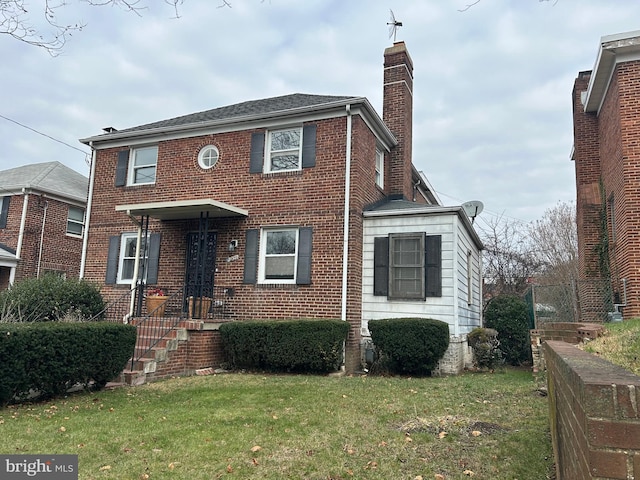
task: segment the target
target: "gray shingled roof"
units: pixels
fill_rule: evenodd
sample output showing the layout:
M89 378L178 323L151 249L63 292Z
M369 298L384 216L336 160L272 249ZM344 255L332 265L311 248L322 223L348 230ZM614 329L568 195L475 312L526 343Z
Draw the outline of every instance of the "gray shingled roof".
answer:
M270 115L279 112L283 112L300 108L318 106L360 98L361 97L317 95L297 93L281 96L249 101L168 119L120 130L116 133L132 132L157 128L166 128L219 120L230 120L248 116Z
M26 165L6 170L0 172L0 195L5 191L14 192L24 188L28 188L58 195L78 201L87 202L88 178L57 161L41 163Z

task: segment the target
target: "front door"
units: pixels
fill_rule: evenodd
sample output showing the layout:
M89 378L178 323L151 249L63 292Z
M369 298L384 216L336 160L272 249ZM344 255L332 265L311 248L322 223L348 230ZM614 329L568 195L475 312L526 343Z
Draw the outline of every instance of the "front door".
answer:
M195 232L187 234L186 242L187 246L186 253L185 294L185 304L189 297L213 297L215 267L216 247L216 232Z

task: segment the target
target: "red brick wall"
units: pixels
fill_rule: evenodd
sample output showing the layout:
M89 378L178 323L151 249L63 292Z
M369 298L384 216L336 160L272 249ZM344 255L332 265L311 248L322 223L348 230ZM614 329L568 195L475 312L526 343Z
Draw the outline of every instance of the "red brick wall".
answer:
M640 478L640 416L638 408L640 404L640 378L627 371L600 358L585 352L565 342L549 341L545 345L550 408L550 422L558 480L603 479L621 479Z
M66 235L69 204L62 201L33 194L29 194L26 216L26 220L19 262L16 271L15 282L22 279L36 277L39 268L41 275L48 271L54 271L66 274L67 278L78 278L82 247L82 238ZM0 229L0 242L12 248L17 250L24 199L24 195L15 195L11 197L6 229ZM45 232L42 237L42 228Z
M104 284L109 236L135 231L135 224L123 213L115 212L116 205L202 198L210 198L248 210L248 218L213 219L213 227L218 233L216 285L234 288L234 317L241 319L304 318L341 318L344 202L346 135L346 117L316 121L317 128L316 166L299 172L280 174L249 174L251 130L160 142L159 148L156 184L147 186L131 187L114 187L114 180L118 148L97 151L93 209L91 217L85 278ZM245 233L247 229L282 225L313 226L312 267L312 285L243 285L243 269L245 253ZM350 215L349 275L347 319L352 326L348 344L348 361L354 369L358 364L361 312L362 231L362 210L365 205L381 199L384 195L375 185L375 138L361 118L357 116L353 118L352 173ZM184 275L185 238L187 231L197 231L197 220L163 222L151 221L150 230L162 233L158 285L172 292L181 289ZM210 170L202 170L197 163L197 154L201 147L211 143L218 147L220 154L218 164ZM103 292L107 298L114 298L129 289L129 286L103 286ZM232 238L239 240L235 261L226 247Z

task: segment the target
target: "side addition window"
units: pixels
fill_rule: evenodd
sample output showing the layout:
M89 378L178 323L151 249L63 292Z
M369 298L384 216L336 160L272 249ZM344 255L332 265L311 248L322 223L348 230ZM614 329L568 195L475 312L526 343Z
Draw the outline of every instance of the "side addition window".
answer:
M81 208L73 207L69 207L68 212L67 226L66 233L70 235L77 236L82 236L83 232L84 224L84 220L85 210Z
M390 299L414 299L423 300L428 297L441 297L441 235L426 235L422 233L412 233L410 234L391 234L387 237L379 237L374 240L374 295L386 296Z

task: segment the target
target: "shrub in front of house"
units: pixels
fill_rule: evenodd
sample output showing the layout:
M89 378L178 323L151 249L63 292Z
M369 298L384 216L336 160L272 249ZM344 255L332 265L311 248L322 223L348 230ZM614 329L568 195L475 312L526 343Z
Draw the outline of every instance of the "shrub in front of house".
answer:
M476 368L493 370L500 366L503 362L501 350L499 348L500 343L498 339L498 332L494 329L478 327L472 330L467 336L468 345L472 348L473 352L474 364Z
M289 321L255 321L223 323L220 327L220 331L223 351L231 368L283 372L328 373L338 369L342 362L343 344L347 337L349 329L349 323L338 320L293 320Z
M48 322L14 323L0 323L0 404L35 396L41 398L47 398L64 394L70 387L78 385L89 387L100 388L120 374L133 354L136 338L136 328L130 325L102 322L73 323L61 322Z
M92 318L102 312L105 306L104 301L97 287L87 281L74 279L65 279L55 274L46 274L39 278L26 279L16 283L9 289L0 293L0 320L5 321L32 322L68 320L84 320Z
M392 373L429 375L436 368L439 361L444 355L449 345L449 327L447 323L438 320L426 318L391 318L389 319L369 320L368 325L372 341L376 349L378 358L377 362L380 370L387 369Z
M493 298L487 305L484 316L486 327L497 330L501 349L505 362L511 365L517 366L531 361L531 350L529 332L529 320L527 312L527 304L518 297L510 295L504 295Z

